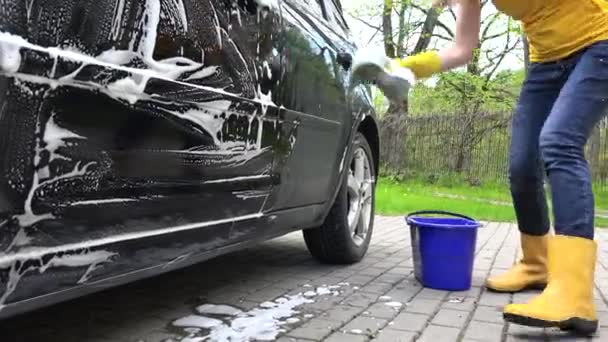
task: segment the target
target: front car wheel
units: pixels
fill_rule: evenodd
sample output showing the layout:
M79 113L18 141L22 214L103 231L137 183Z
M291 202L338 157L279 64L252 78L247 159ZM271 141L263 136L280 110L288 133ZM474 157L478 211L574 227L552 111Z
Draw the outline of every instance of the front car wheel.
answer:
M359 262L366 253L371 239L373 228L375 205L375 167L370 146L363 134L357 133L353 142L353 152L350 157L348 173L341 185L338 195L324 223L320 227L306 230L303 233L308 248L312 255L323 262L344 264Z

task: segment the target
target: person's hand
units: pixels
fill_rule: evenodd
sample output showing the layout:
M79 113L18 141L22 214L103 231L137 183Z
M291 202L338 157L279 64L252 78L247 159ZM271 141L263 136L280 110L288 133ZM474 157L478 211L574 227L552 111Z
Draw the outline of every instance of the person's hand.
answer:
M432 7L438 9L442 9L448 6L449 4L449 0L434 0L432 4Z
M407 68L411 70L414 74L417 79L427 78L441 71L442 61L439 55L436 51L430 51L418 54L401 59L395 59L399 66Z

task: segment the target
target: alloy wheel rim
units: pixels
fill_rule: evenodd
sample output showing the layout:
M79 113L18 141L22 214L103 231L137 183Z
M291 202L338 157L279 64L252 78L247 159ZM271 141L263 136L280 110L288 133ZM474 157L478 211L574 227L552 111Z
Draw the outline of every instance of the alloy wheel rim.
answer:
M348 224L353 242L358 246L362 245L367 239L371 222L374 181L370 160L366 152L362 147L358 147L354 152L353 159L349 168L347 188L348 206Z

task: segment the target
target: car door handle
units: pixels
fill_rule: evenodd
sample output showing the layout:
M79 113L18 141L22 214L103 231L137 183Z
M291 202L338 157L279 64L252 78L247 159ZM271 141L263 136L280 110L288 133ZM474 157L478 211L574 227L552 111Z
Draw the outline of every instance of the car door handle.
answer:
M337 55L337 61L345 70L349 70L351 67L353 62L353 58L352 54L345 52L339 52Z
M276 82L282 77L283 69L283 61L280 55L276 55L278 56L273 56L267 60L268 65L267 66L269 72L270 70L270 75L267 75L267 78L272 82Z
M264 93L268 93L268 91L272 90L277 86L278 82L282 79L283 75L283 64L281 56L277 55L278 56L272 56L264 60L261 66L261 74L259 78L260 85Z

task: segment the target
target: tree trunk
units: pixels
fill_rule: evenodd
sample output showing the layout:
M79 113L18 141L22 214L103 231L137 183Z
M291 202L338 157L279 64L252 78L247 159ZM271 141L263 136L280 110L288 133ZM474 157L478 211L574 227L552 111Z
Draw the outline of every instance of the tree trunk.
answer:
M395 46L393 40L392 10L393 8L393 0L384 0L384 4L382 20L383 33L385 52L388 57L392 58L396 57Z
M425 21L423 25L422 30L416 45L413 51L414 54L419 53L427 49L430 43L432 36L434 30L437 24L439 16L439 10L434 8L433 8L428 11Z
M406 133L407 109L407 101L400 105L391 105L383 117L381 121L380 131L382 144L381 145L381 159L384 163L384 167L389 173L396 174L401 174L405 167Z
M410 3L406 1L402 1L400 11L399 9L398 28L398 37L396 47L397 45L396 57L403 57L405 53L405 48L406 28L405 14L409 4Z
M522 34L522 38L524 50L524 62L525 72L527 76L530 62L529 49L529 42L526 35L524 34Z
M479 67L480 61L481 45L481 41L473 52L473 55L471 60L467 66L467 70L470 74L479 76L481 74L480 65Z

